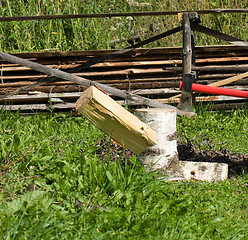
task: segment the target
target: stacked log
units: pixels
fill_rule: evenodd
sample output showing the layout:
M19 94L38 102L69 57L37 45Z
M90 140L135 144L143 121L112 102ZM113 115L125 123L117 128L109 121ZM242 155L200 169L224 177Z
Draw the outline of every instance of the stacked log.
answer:
M147 48L137 49L101 63L96 64L76 74L94 81L108 85L119 89L126 90L166 102L169 102L168 98L179 93L179 83L182 79L182 48L177 47L175 48ZM195 52L196 63L193 69L197 74L197 83L204 84L209 84L248 71L248 50L241 47L230 45L222 46L204 46L196 47ZM19 108L27 110L34 109L46 109L49 107L60 109L69 109L74 108L75 103L84 87L71 82L67 82L63 80L38 86L33 89L7 99L1 99L0 104L15 110ZM102 50L100 51L80 51L58 52L22 53L14 55L19 57L39 63L56 69L65 70L71 69L92 59L115 52L115 50ZM0 60L1 66L1 71L0 96L11 92L22 86L26 86L34 83L45 76L31 69ZM222 104L224 102L229 104L228 108L234 106L242 106L246 100L236 98L215 96L211 98L201 95L201 97L197 96L196 101L214 101ZM248 78L244 78L225 86L231 88L248 90Z

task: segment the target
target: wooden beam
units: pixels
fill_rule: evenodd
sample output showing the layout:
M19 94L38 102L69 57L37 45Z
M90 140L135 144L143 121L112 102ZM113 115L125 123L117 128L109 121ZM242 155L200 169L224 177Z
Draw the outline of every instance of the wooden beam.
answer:
M76 110L92 123L104 132L112 137L116 141L123 146L136 154L138 154L145 150L147 147L152 146L156 144L156 134L154 130L147 125L141 121L135 116L125 109L111 98L97 88L93 86L83 92L80 97L76 104Z
M28 67L51 76L69 81L88 87L94 85L101 89L109 94L120 97L126 99L130 101L140 102L141 105L146 105L152 107L162 108L175 109L179 115L186 115L190 117L191 116L195 114L193 113L188 113L180 110L173 106L165 104L159 103L150 99L137 95L121 90L112 87L99 83L94 82L90 80L77 76L55 69L33 62L23 59L17 57L0 51L0 57L5 60L14 63L20 64L20 65ZM5 94L4 96L0 96L0 98L5 98L6 96Z
M74 14L52 15L47 15L25 16L20 16L4 17L0 17L0 22L21 21L40 20L61 19L67 19L88 18L103 18L110 17L108 18L116 17L120 17L137 16L135 17L144 16L155 16L172 15L176 15L179 13L183 13L190 12L187 10L180 10L176 11L153 11L135 12L113 13L105 13L83 14ZM248 9L210 9L208 10L193 10L191 11L196 12L199 14L211 14L232 13L247 13Z
M193 77L194 76L190 75L192 70L192 47L191 30L191 26L189 17L189 13L184 13L183 16L183 42L182 61L182 65L183 83L183 87L180 99L180 101L177 107L181 110L191 112L193 112L192 101L192 95L191 88ZM188 76L192 76L191 78Z
M202 26L198 24L193 24L193 29L200 32L216 38L226 41L230 42L230 43L238 46L243 47L247 49L248 47L248 42L245 41L231 36L220 32L206 27Z

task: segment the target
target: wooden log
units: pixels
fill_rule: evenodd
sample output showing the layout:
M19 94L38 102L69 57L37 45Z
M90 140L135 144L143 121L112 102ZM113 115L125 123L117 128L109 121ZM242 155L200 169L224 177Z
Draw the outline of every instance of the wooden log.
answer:
M139 157L145 165L153 170L163 170L174 167L178 161L177 144L176 136L177 138L176 123L176 112L173 110L158 109L155 108L151 109L137 109L137 116L141 118L142 121L146 123L156 131L157 137L157 144L153 146L149 147L143 152L141 153Z
M180 161L179 161L178 166L178 172L180 173L179 177L184 179L186 180L209 181L207 182L216 181L222 181L227 179L228 175L228 164L223 163L203 162Z
M183 115L191 116L195 114L193 113L188 113L180 110L173 106L162 104L147 98L142 97L138 95L133 94L108 86L99 83L95 83L87 79L67 73L59 70L50 68L34 62L28 61L0 51L0 57L5 60L10 62L15 63L31 68L35 70L46 74L52 76L57 79L58 78L59 78L79 84L88 87L94 85L100 88L104 91L119 97L130 100L131 101L140 101L140 105L145 105L153 107L158 107L172 109L176 109L178 114ZM13 94L13 93L9 94L12 95L19 93L21 89L20 89ZM4 98L8 96L0 96L0 98Z
M176 114L175 110L151 109L138 109L137 114L140 118L150 126L154 128L157 134L157 144L153 146L149 147L143 152L138 156L143 162L145 166L153 171L158 170L162 171L168 176L166 180L189 180L216 181L225 180L228 175L228 164L217 163L197 162L179 161L178 157L177 148Z
M76 110L80 113L87 119L104 132L112 137L116 141L123 146L136 154L138 154L145 150L147 147L152 146L156 144L156 134L154 130L141 121L135 116L125 109L120 105L104 93L95 87L93 86L83 92L76 104Z

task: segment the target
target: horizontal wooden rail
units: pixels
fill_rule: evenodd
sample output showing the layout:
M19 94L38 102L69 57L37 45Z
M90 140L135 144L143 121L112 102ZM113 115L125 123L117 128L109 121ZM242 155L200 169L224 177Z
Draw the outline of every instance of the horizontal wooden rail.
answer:
M79 14L57 15L48 15L26 16L20 16L4 17L0 17L0 22L20 21L37 20L44 20L61 19L65 19L86 18L95 18L116 17L120 17L137 16L135 17L144 16L154 16L173 15L177 15L178 13L191 12L196 12L199 14L208 14L235 13L247 13L248 9L211 9L209 10L195 10L187 11L189 10L168 11L164 11L158 12L158 11L136 12L112 13L107 13L85 14Z

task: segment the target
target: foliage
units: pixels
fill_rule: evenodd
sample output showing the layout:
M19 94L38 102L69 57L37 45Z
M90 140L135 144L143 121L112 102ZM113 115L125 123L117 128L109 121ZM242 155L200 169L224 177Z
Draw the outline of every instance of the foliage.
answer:
M0 22L0 48L5 52L40 51L75 50L89 50L127 47L127 43L123 41L111 43L111 40L130 38L135 35L139 35L144 39L163 32L179 25L177 16L146 16L142 17L126 17L75 19L8 22ZM120 12L155 11L193 10L198 9L233 8L247 8L247 2L239 0L192 1L136 0L108 0L104 1L94 0L95 1L88 0L84 1L78 0L57 1L33 0L2 0L0 3L0 10L1 16L21 16L42 15L65 14L99 13ZM235 37L247 40L247 14L226 14L221 14L201 15L202 24L211 28L222 31ZM147 45L146 47L171 46L182 46L182 37L179 33L169 37ZM211 37L200 34L196 34L196 45L223 44L223 42Z
M0 239L7 239L164 239L246 239L248 226L247 195L248 178L245 174L223 182L206 183L202 182L182 182L176 183L164 181L159 172L146 172L135 156L122 162L118 158L113 162L102 161L96 153L96 148L94 140L103 138L102 133L83 118L59 114L44 114L29 116L23 116L9 112L2 111L0 126ZM198 137L197 130L205 133L202 124L206 119L205 132L210 131L218 119L220 127L230 126L233 121L241 122L247 129L247 120L242 119L247 115L247 110L242 111L234 111L228 115L221 113L208 114L202 111L198 112L198 120L179 118L178 132L181 138L192 129L192 137ZM218 133L223 134L223 130L216 128L215 135L208 134L208 138L212 141ZM226 127L225 131L231 136L234 130ZM243 144L248 142L243 138Z

